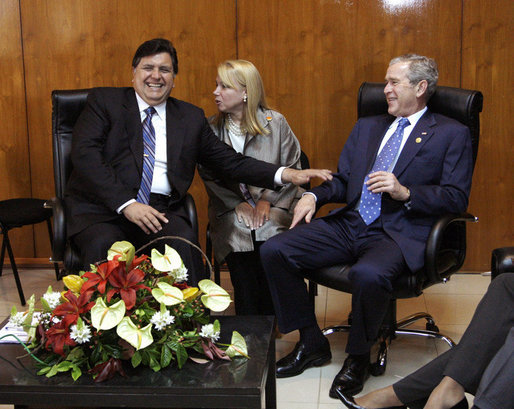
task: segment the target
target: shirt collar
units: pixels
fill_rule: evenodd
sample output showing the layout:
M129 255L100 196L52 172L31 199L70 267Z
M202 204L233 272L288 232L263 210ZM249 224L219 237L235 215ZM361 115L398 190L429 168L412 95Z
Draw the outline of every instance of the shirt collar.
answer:
M144 112L150 105L143 100L136 91L136 97L140 114L143 120L146 115ZM165 118L166 106L166 101L165 101L157 105L154 105L157 115L161 118Z
M427 110L427 106L426 105L423 109L407 117L408 121L409 119L410 126L414 127L417 123L419 120ZM394 126L399 122L402 117L396 117L396 118L391 125L390 128Z

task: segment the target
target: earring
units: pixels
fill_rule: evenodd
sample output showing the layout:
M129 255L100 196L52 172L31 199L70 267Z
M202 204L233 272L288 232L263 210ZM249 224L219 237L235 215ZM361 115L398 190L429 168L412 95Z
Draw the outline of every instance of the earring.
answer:
M243 98L243 102L246 103L247 101L247 95L245 94Z

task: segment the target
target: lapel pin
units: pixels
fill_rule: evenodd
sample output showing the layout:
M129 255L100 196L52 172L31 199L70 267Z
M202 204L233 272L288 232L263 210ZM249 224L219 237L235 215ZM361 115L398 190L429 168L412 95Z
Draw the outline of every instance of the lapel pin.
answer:
M415 142L418 143L420 143L422 140L423 139L419 137L417 138L416 138Z
M272 119L272 117L271 116L267 116L266 119L269 123Z
M422 132L422 135L427 135L427 132Z

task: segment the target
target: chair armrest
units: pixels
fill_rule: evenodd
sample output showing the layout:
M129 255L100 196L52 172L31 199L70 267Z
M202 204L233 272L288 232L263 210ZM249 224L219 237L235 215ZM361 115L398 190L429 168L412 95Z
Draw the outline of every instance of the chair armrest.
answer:
M425 253L425 268L428 278L431 283L443 282L450 275L457 271L462 265L464 261L466 252L466 233L464 225L460 230L452 231L451 230L456 222L464 223L465 222L478 222L478 217L468 213L462 213L460 214L446 214L439 218L432 227L431 231L428 238ZM453 261L449 270L444 268L443 263L440 262L441 252L445 251L452 253ZM456 238L452 237L452 244L455 247L444 247L444 239L450 233L456 234Z
M52 252L52 262L63 262L66 243L66 224L64 207L62 199L55 197L45 202L44 207L47 208L51 208L53 213L53 229Z
M187 193L184 199L184 206L190 222L191 224L192 229L195 234L196 239L199 241L199 237L198 220L196 208L194 200L192 195L188 193Z

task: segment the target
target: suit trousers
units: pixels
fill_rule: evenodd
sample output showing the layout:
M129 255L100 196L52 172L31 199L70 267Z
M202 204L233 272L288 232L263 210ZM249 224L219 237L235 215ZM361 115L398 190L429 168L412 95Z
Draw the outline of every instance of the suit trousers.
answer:
M261 248L261 258L268 280L280 331L285 333L308 326L317 325L314 308L309 298L302 271L343 263L353 263L349 275L352 282L352 324L345 352L352 354L364 354L369 352L376 339L385 315L392 291L392 283L397 276L408 268L399 247L382 229L380 217L370 225L366 226L357 211L349 211L342 214L313 220L312 223L299 225L293 229L272 237Z
M418 370L393 385L393 389L400 400L405 404L427 399L434 388L439 384L443 377L448 376L463 386L467 393L475 394L485 370L495 355L505 343L510 330L514 324L514 274L506 273L499 276L492 281L486 293L480 302L467 329L458 345L439 356Z
M147 234L136 225L121 215L107 222L93 224L72 237L73 241L80 251L82 261L85 269L89 269L90 264L106 259L108 250L114 242L126 240L130 242L135 246L136 250L153 240L165 236L177 236L187 239L198 246L198 238L193 230L182 206L168 207L168 201L165 196L151 194L150 199L150 205L159 211L165 213L169 222L162 225L162 230L156 233ZM167 244L178 251L188 271L188 283L195 286L205 275L201 253L182 240L160 240L144 249L139 253L150 255L151 249L155 248L161 252L165 251L163 245Z

